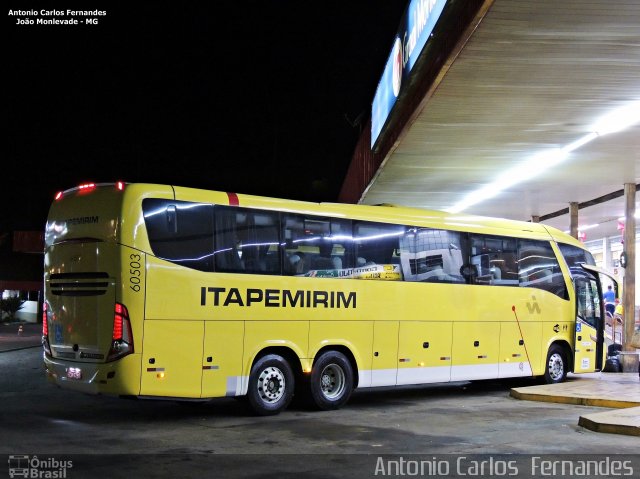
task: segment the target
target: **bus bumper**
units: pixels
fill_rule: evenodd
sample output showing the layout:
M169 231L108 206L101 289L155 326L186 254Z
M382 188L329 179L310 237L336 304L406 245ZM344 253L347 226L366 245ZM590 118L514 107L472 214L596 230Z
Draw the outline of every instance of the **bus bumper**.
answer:
M90 394L123 395L139 395L140 375L140 362L141 358L139 354L131 354L115 362L107 363L85 363L66 361L44 355L44 363L47 379L52 383L62 388Z

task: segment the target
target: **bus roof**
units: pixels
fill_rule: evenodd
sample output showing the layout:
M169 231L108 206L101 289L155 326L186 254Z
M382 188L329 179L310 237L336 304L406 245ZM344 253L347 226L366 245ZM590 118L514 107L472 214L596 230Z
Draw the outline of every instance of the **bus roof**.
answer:
M157 195L164 198L171 197L176 200L240 206L253 208L305 214L312 214L359 220L400 224L411 226L443 229L526 238L547 239L569 244L585 249L581 242L567 234L555 228L538 223L458 213L454 214L441 211L387 204L379 205L346 204L327 202L320 203L201 189L171 185L116 182L118 183L94 183L69 189L59 195L63 197L74 196L81 192L83 188L96 189L104 189L115 186L112 191L124 191L128 197L153 197Z

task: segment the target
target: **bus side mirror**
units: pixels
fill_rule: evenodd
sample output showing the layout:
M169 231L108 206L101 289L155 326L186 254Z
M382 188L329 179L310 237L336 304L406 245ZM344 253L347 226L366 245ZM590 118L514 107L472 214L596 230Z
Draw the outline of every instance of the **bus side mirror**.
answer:
M622 252L620 256L620 263L621 267L626 268L627 264L627 256L626 252Z

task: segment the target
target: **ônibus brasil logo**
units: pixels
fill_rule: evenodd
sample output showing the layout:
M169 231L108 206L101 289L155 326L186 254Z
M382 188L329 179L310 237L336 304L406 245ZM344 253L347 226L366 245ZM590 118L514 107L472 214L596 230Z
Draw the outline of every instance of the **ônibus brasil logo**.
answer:
M67 478L67 470L72 468L73 464L71 460L62 460L50 457L42 459L35 455L31 456L27 455L9 455L8 463L9 475L10 478L21 477L26 478L59 479Z

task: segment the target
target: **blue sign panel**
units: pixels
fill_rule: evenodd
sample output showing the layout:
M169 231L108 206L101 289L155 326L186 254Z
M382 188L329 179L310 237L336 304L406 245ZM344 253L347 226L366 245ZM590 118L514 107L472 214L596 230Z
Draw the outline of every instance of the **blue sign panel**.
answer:
M412 0L409 5L403 17L394 42L392 50L375 94L372 106L372 117L371 148L375 144L382 129L390 114L402 87L428 40L444 8L447 0Z

